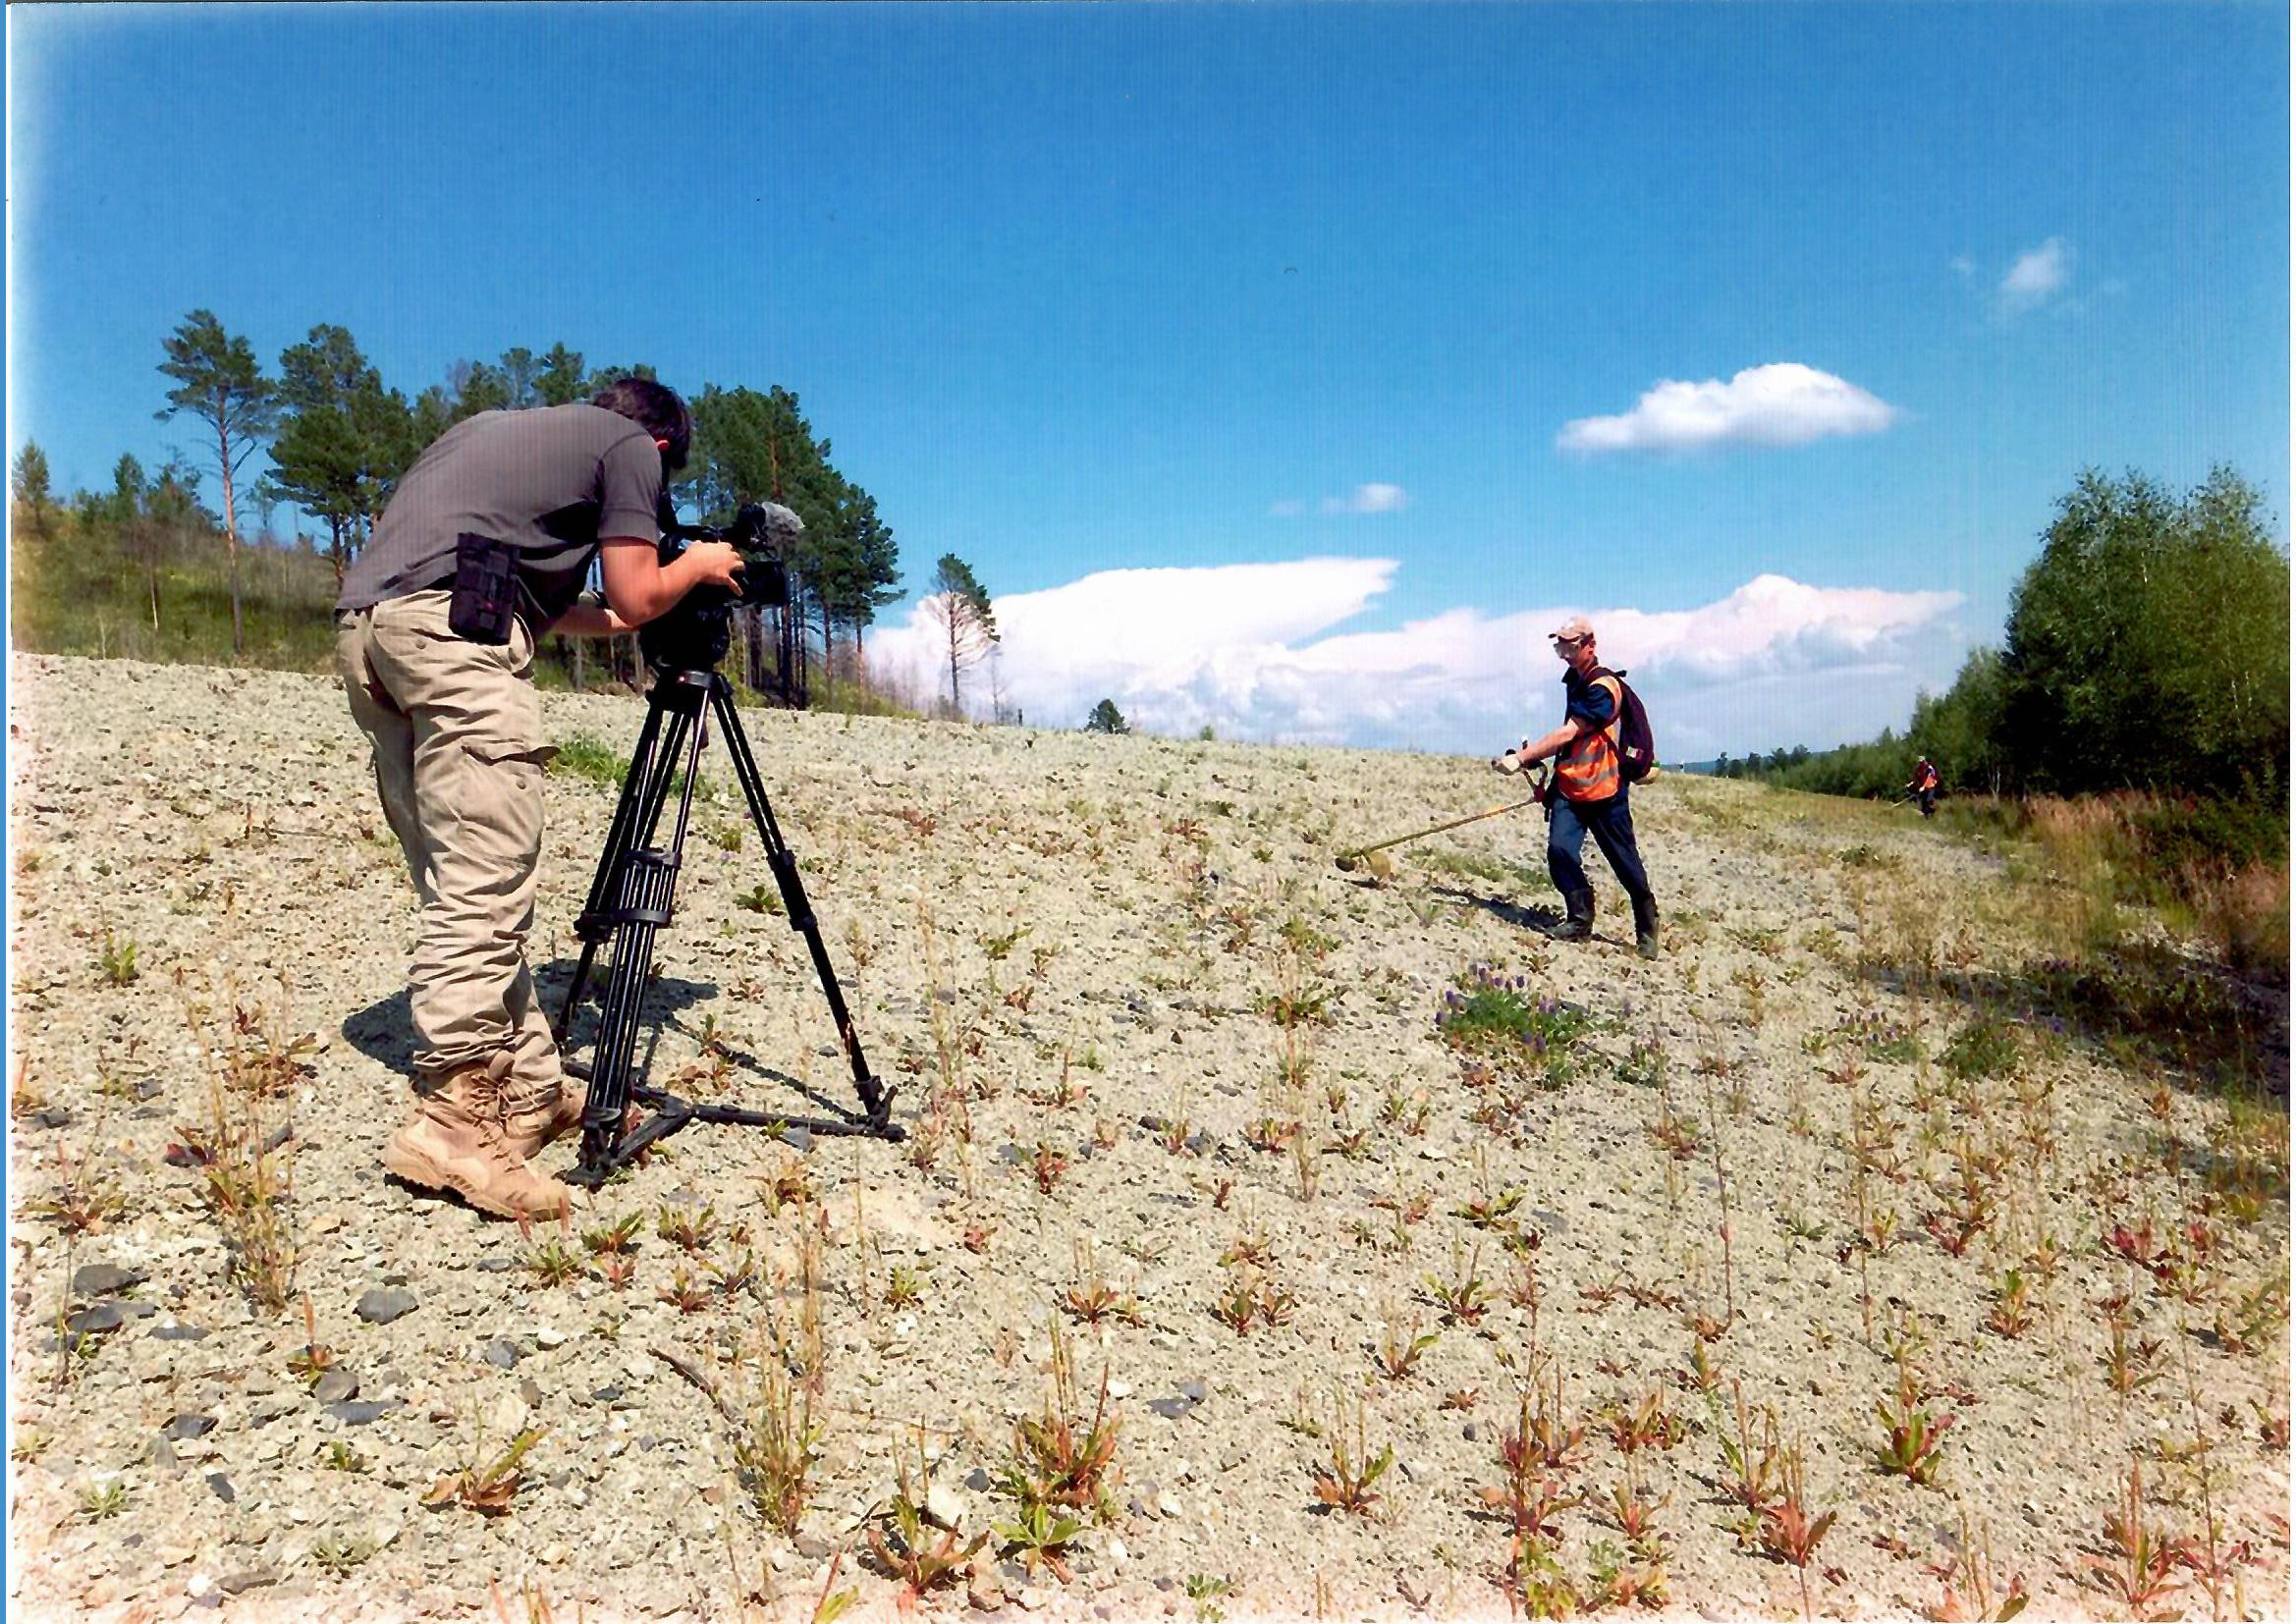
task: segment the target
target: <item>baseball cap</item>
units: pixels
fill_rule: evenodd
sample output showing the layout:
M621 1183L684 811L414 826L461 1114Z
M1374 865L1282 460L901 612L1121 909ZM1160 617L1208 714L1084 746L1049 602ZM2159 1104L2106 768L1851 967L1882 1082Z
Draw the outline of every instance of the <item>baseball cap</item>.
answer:
M1594 638L1594 630L1587 619L1582 616L1573 616L1549 634L1551 640L1586 641Z

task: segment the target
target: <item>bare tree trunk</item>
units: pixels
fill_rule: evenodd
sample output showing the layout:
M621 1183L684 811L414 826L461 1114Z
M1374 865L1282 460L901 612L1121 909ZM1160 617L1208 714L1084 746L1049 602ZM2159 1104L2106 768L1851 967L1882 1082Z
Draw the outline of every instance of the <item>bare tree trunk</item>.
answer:
M225 510L224 514L235 659L244 658L245 644L240 583L234 482L230 454L230 439L226 427L219 421L219 471L223 487Z

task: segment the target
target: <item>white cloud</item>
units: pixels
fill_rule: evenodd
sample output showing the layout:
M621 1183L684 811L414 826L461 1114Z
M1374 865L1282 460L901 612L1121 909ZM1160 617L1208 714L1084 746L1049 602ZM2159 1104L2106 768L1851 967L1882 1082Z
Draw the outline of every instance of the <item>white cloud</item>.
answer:
M1319 509L1325 515L1371 514L1398 512L1407 506L1408 497L1403 487L1393 483L1368 482L1357 485L1349 494L1323 498ZM1294 499L1283 499L1272 504L1268 516L1282 518L1297 517L1307 512L1307 503Z
M1968 282L1975 276L1977 268L1974 260L1967 255L1956 255L1949 263L1949 267L1962 282Z
M1406 507L1406 494L1401 486L1389 483L1370 482L1361 484L1348 496L1327 498L1322 506L1325 514L1365 514L1397 512Z
M2064 239L2052 236L2041 244L2018 255L1995 292L1996 309L2004 317L2026 313L2044 306L2065 293L2072 280L2076 250Z
M1627 413L1572 420L1557 438L1558 450L1585 454L1647 451L1685 451L1731 445L1797 446L1828 436L1877 433L1898 417L1899 410L1866 391L1835 376L1799 363L1765 364L1741 370L1725 383L1716 378L1696 383L1665 379L1648 391Z
M1650 705L1663 755L1675 759L1869 735L1905 720L1917 687L1942 687L1959 662L1963 642L1948 621L1959 594L1814 587L1767 573L1699 609L1658 613L1566 603L1496 617L1461 607L1383 632L1338 630L1389 588L1398 566L1392 560L1313 558L1289 563L1101 571L1061 587L996 599L1007 698L1038 726L1077 727L1099 697L1108 696L1143 731L1181 736L1210 724L1224 737L1485 752L1548 726L1559 712L1558 668L1544 634L1572 612L1591 616L1607 662L1626 669ZM934 647L937 628L915 610L907 623L873 632L868 645L875 668L931 694L946 657Z

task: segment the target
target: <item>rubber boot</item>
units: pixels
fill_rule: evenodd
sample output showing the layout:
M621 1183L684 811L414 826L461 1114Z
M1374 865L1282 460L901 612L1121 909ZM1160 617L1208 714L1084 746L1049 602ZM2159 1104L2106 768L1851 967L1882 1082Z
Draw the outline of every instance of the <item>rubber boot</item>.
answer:
M552 1093L522 1101L507 1101L504 1118L505 1137L513 1151L522 1160L530 1160L560 1136L578 1127L586 1102L586 1087L576 1078L562 1078Z
M1637 952L1645 960L1656 960L1660 955L1660 939L1658 914L1654 897L1643 897L1634 901L1633 908Z
M1554 941L1585 941L1592 936L1595 911L1592 889L1564 893L1565 918L1546 929L1547 938Z
M555 1217L568 1210L572 1194L562 1182L534 1173L505 1135L503 1086L512 1057L506 1050L488 1061L463 1067L420 1101L414 1113L397 1132L382 1157L386 1170L412 1185L457 1193L477 1210L504 1218Z

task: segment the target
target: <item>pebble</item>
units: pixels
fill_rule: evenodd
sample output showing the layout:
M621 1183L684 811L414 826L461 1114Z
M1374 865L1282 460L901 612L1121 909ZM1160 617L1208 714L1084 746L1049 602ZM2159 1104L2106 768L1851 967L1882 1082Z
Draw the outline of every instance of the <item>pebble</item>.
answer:
M196 1439L204 1436L217 1427L216 1417L201 1414L184 1413L173 1418L164 1429L167 1437L178 1440Z
M497 1368L507 1370L514 1368L519 1361L521 1354L516 1343L507 1338L498 1337L487 1342L481 1352L481 1356L485 1363Z
M174 1341L197 1341L205 1338L209 1333L205 1328L184 1323L172 1321L154 1327L150 1333L158 1339Z
M72 1275L72 1288L75 1294L88 1299L117 1295L141 1283L147 1276L140 1272L107 1263L92 1263L80 1267Z
M326 1405L327 1412L348 1426L365 1426L398 1407L398 1400L384 1400L346 1402Z
M207 1474L205 1481L212 1492L226 1504L236 1503L238 1498L237 1491L227 1475L221 1472Z
M68 1316L64 1328L74 1338L90 1335L98 1335L118 1329L127 1320L127 1308L117 1301L105 1301Z
M553 1350L563 1345L568 1339L567 1333L549 1326L535 1327L533 1338L537 1346L545 1350Z
M321 1373L313 1388L313 1396L323 1406L330 1406L347 1402L356 1397L359 1387L356 1378L347 1371L339 1369L330 1369Z
M361 1295L355 1309L356 1318L374 1325L389 1325L412 1311L419 1305L413 1293L403 1289L373 1288Z

